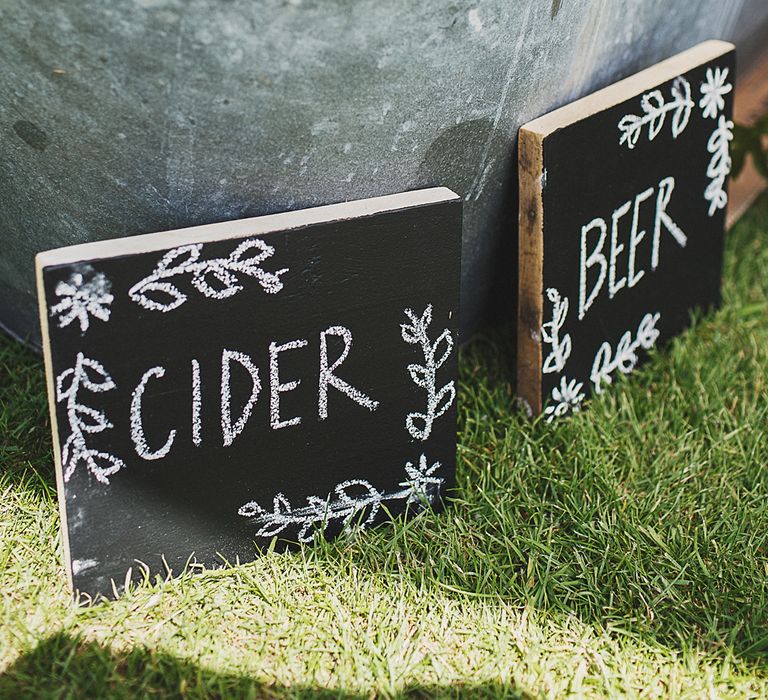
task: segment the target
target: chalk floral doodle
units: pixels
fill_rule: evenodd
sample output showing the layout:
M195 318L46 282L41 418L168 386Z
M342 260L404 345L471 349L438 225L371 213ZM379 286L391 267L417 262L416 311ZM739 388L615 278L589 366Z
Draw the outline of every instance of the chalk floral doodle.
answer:
M265 271L260 264L275 254L275 249L260 239L248 239L243 242L227 257L200 260L203 244L191 244L172 249L164 255L152 273L131 287L128 294L132 300L148 310L168 312L184 304L188 297L169 279L191 274L191 283L201 294L214 299L224 299L236 294L243 288L238 275L245 275L256 279L266 293L276 294L284 287L280 276L289 270L285 268L272 272Z
M641 101L642 115L628 114L619 121L618 128L620 132L619 144L626 144L629 149L633 149L637 143L644 127L648 127L648 140L653 141L663 127L668 113L672 112L671 130L673 138L677 138L685 129L688 124L691 111L694 106L691 96L691 90L689 82L679 75L673 82L671 89L671 100L666 102L661 91L657 89L643 95Z
M708 215L711 217L716 211L723 209L727 206L728 198L725 186L727 178L730 172L732 163L729 151L729 145L733 137L733 122L726 119L724 115L720 115L717 126L707 142L707 149L711 156L706 175L711 180L705 189L704 197L709 203Z
M699 102L703 117L716 119L725 106L724 95L732 92L732 83L726 83L729 71L727 67L723 68L715 67L714 70L711 68L707 68L706 75L706 82L702 83L700 90L701 90L702 96Z
M109 477L125 466L123 461L111 454L88 448L85 435L99 433L114 427L103 412L79 403L78 393L82 388L95 393L105 392L116 388L114 381L100 362L85 356L79 351L74 368L65 369L56 379L56 402L66 402L66 410L70 433L62 446L61 457L64 482L68 481L81 462L102 484L109 484Z
M552 373L562 371L571 353L572 345L570 335L566 333L561 339L559 334L567 316L569 308L569 301L567 297L562 297L557 289L549 287L546 291L549 300L553 305L552 320L542 325L541 332L543 341L551 345L551 351L544 361L542 368L542 373Z
M552 391L552 402L545 409L546 420L548 423L569 413L578 412L585 397L583 390L583 382L579 382L575 379L570 381L565 377L561 377L559 386L555 386Z
M660 313L647 313L641 320L634 340L631 331L626 331L621 337L614 353L609 342L603 342L595 356L590 376L595 392L599 394L603 391L602 384L612 384L612 379L611 375L617 370L624 374L631 373L638 361L637 350L641 348L647 350L654 346L660 334L656 326L660 318Z
M91 316L105 322L109 320L111 311L110 306L114 298L111 292L111 284L103 273L96 273L91 266L85 266L82 271L73 272L66 281L57 282L54 292L61 300L50 308L50 315L58 317L58 325L62 328L67 326L77 319L82 334L89 329Z
M356 479L344 481L335 486L333 493L324 498L313 496L307 497L307 505L294 509L284 494L279 493L274 497L271 512L254 501L245 504L239 508L238 514L252 520L258 527L256 537L272 537L281 533L290 527L299 527L298 541L304 543L311 542L316 532L324 532L331 523L338 522L342 523L343 533L350 535L371 525L384 503L404 502L408 507L420 507L433 503L438 495L444 479L435 475L441 465L437 461L429 467L426 456L421 454L418 465L406 461L405 468L406 479L399 483L400 490L389 492L379 491L366 480Z
M434 421L445 413L455 400L456 391L453 380L436 390L436 372L445 363L453 348L453 339L448 328L444 329L434 343L429 339L428 328L432 319L432 305L429 304L420 317L410 308L405 309L405 313L411 323L401 324L401 336L406 343L420 345L424 358L424 364L409 364L407 368L413 383L427 391L427 405L426 412L412 412L407 415L405 424L406 428L413 438L423 441L429 439Z

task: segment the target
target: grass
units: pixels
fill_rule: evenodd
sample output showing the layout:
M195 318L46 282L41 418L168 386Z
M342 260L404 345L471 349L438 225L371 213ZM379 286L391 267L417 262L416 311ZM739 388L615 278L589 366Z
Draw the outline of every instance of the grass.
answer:
M330 543L291 554L272 554L246 565L139 586L114 603L80 610L71 604L59 556L60 542L41 362L8 339L0 345L0 697L392 697L563 697L567 696L758 697L768 695L768 301L768 199L761 200L728 236L723 309L705 318L640 371L570 419L553 425L526 421L511 395L511 333L500 331L477 339L462 351L461 368L458 494L451 511L381 528L351 543Z

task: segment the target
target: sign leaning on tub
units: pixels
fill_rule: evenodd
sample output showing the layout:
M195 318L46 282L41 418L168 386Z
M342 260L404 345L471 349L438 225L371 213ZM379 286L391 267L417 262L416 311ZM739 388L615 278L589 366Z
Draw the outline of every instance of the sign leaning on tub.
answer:
M358 531L394 515L437 506L454 481L461 199L443 187L307 210L63 248L37 255L38 288L67 568L74 590L92 597L114 594L133 576L180 571L190 559L206 566L251 559L276 536L282 545Z
M519 224L518 391L533 414L545 413L547 421L580 409L587 395L604 392L618 376L631 372L647 356L647 352L682 331L689 324L692 310L719 304L729 156L735 59L733 44L710 40L635 75L524 125L519 134L520 214Z

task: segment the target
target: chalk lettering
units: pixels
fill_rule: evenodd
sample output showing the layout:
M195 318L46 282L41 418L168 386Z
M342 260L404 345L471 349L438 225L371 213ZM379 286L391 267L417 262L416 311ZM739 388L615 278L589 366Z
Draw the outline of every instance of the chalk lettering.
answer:
M271 341L269 348L270 376L270 421L272 429L278 429L289 426L300 424L302 418L298 416L287 420L280 420L280 394L295 389L301 383L300 379L290 381L286 383L281 383L279 377L278 353L288 350L300 348L308 345L308 340L298 339L279 345Z
M633 211L632 226L630 236L628 271L628 287L633 288L645 274L644 270L636 271L636 253L637 247L646 234L645 230L639 230L639 212L640 204L652 196L653 192L653 188L648 188L635 197Z
M621 277L617 282L616 275L616 263L619 253L623 251L626 246L618 243L618 221L629 211L631 204L629 200L615 210L612 215L611 240L611 244L609 274L609 297L612 299L618 291L626 285L626 277Z
M251 414L253 408L258 398L261 388L261 382L259 376L259 370L253 363L248 355L241 352L224 349L222 353L221 366L221 422L224 446L230 446L234 440L243 430ZM231 410L231 364L233 360L237 362L251 374L252 387L250 395L238 419L232 425Z
M372 412L378 407L379 402L372 399L340 378L333 374L347 358L352 345L352 333L345 326L332 326L320 333L320 369L318 399L318 414L320 420L325 420L328 416L328 385L332 386ZM342 337L345 345L341 355L329 367L328 363L327 342L326 337L330 335Z
M143 428L142 409L143 395L148 381L153 377L162 378L165 374L165 368L157 366L145 371L139 383L133 391L130 410L130 434L137 455L146 460L156 460L165 457L171 448L176 435L176 429L171 430L164 445L155 451L151 450L147 443Z
M681 247L685 247L687 242L687 237L677 224L674 222L666 211L668 205L675 186L675 182L674 177L669 176L661 180L658 186L658 191L656 203L656 211L654 225L654 233L651 264L654 271L659 265L659 246L662 224L663 224Z
M610 250L607 255L603 251L607 236L607 225L605 219L598 217L581 228L579 303L579 320L582 320L601 292L607 276L609 298L613 298L621 289L634 287L644 275L646 271L637 269L637 249L647 232L640 228L640 205L653 195L654 188L648 188L634 197L634 205L630 199L615 209L611 216ZM674 178L670 176L662 179L658 184L651 258L651 267L654 271L658 267L661 232L665 228L682 248L686 246L687 236L673 220L667 211L675 184ZM617 261L626 246L619 242L619 222L629 211L633 208L626 275L619 276L617 272ZM599 269L597 277L587 294L589 270L596 265ZM588 237L594 229L599 229L599 237L589 252Z
M607 233L606 221L599 217L592 220L589 224L582 226L581 235L580 291L579 296L579 320L583 319L585 314L596 298L603 284L607 269L607 262L602 250ZM600 268L598 279L593 286L589 296L586 295L587 272L594 264L599 264ZM593 228L599 228L600 232L599 240L588 257L586 252L587 248L587 235Z

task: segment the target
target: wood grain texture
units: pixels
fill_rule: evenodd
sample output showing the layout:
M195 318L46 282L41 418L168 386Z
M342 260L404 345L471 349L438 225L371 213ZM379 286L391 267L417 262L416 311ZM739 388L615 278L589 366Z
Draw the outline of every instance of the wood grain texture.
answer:
M517 384L519 397L525 402L527 411L537 415L542 409L541 382L541 335L543 295L542 284L543 249L543 213L542 190L543 169L542 150L543 140L539 134L529 131L524 126L519 133L519 176L520 190L518 268L519 287L518 294L517 356Z

